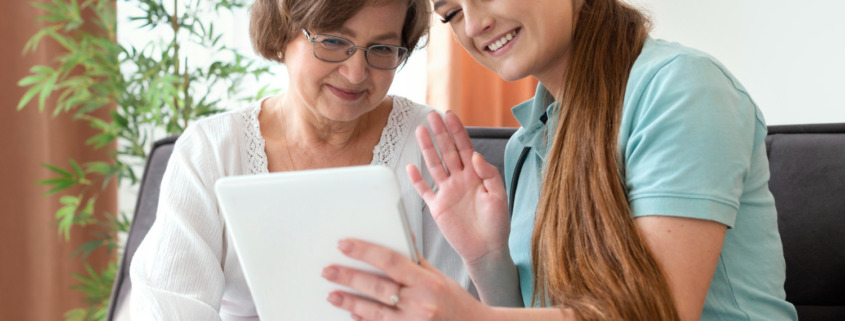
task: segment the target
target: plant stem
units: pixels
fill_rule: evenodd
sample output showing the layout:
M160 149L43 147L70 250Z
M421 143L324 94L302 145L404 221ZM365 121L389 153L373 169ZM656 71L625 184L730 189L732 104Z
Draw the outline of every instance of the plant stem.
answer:
M180 75L180 67L178 33L179 29L178 16L178 0L173 0L174 7L174 11L173 15L171 19L171 26L173 30L174 58L173 56L174 66L174 75ZM178 123L178 118L180 108L178 100L178 96L174 96L173 100L174 112L174 117L177 117L176 123ZM187 63L185 67L185 72L187 72Z
M190 110L192 106L189 105L190 101L189 91L189 84L190 80L188 72L188 56L185 59L185 69L183 75L183 87L185 100L182 112L183 114L184 125L183 130L187 129L189 122L190 118Z

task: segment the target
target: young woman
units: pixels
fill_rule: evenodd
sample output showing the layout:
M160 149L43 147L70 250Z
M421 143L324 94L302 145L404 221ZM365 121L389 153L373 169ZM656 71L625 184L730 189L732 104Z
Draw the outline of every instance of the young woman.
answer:
M405 163L422 163L423 159L412 130L423 123L431 108L387 93L396 72L427 31L431 10L428 0L256 0L251 9L250 35L256 51L265 58L286 64L291 83L284 93L255 102L248 106L196 122L178 140L164 176L156 221L139 247L130 268L132 284L131 311L135 320L258 320L256 310L235 250L218 209L213 187L219 177L234 175L247 175L330 167L376 164L393 168L400 176L405 210L421 252L437 267L472 291L472 285L459 257L444 238L405 175ZM278 213L282 215L308 215L304 213ZM279 227L279 233L296 226Z
M648 18L621 0L436 0L435 10L452 28L457 39L474 58L507 81L533 76L541 81L534 98L512 109L521 126L506 148L506 183L474 150L460 122L453 114L429 116L434 142L423 127L416 132L437 191L428 188L414 165L407 171L444 234L463 259L485 305L479 303L425 262L415 265L380 247L355 240L344 240L337 245L345 254L383 269L388 279L336 266L327 267L329 280L355 288L375 299L371 301L342 292L329 293L328 300L363 320L796 320L795 308L784 299L785 271L773 197L768 189L769 172L765 146L766 126L759 110L744 88L719 62L705 54L676 44L650 38ZM508 215L507 190L512 192L512 217ZM540 309L494 308L489 306L549 307Z

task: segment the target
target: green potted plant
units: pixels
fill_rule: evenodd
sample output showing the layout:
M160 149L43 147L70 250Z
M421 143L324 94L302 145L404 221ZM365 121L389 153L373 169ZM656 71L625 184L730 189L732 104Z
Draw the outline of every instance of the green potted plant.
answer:
M67 240L72 226L98 226L100 231L74 253L85 265L88 275L74 275L81 282L74 288L84 293L85 305L67 312L65 320L101 320L105 317L119 257L118 235L128 230L130 213L109 213L95 207L97 198L110 181L115 180L121 185L138 186L140 175L137 171L143 165L152 142L165 136L180 134L194 119L223 111L222 103L251 99L269 94L266 86L249 95L243 95L242 81L249 76L258 77L269 72L268 68L221 44L221 34L215 31L211 21L216 15L245 7L245 1L239 0L173 2L171 7L161 1L147 0L123 1L137 5L143 14L130 19L138 25L120 27L154 29L162 26L171 31L162 34L158 40L140 48L130 45L122 45L117 42L116 0L53 0L49 2L33 2L33 6L44 12L37 20L48 23L30 39L24 49L25 53L32 51L47 38L61 45L66 52L57 57L54 64L33 66L29 75L19 81L18 86L30 87L18 103L17 109L37 107L42 112L71 113L76 121L85 122L97 130L97 134L86 141L86 145L93 149L108 149L111 161L79 163L71 158L67 164L44 164L56 177L37 183L50 187L46 195L59 194L62 207L55 214L59 233ZM210 63L199 65L192 63L180 50L187 44L207 50L212 56ZM92 266L85 261L87 255L98 249L106 249L112 258L106 266ZM108 117L98 117L95 111L109 109ZM50 97L55 98L55 106L47 106Z

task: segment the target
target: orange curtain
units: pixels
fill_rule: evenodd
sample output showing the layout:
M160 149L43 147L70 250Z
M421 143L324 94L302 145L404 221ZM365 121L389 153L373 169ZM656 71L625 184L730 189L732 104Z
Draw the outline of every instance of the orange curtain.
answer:
M0 30L4 31L0 43L0 71L0 142L3 154L0 158L0 264L0 314L3 320L63 320L66 310L85 306L82 295L69 287L79 283L71 273L86 275L83 262L70 256L79 246L90 240L93 229L71 229L71 242L66 242L58 235L54 215L60 207L58 198L65 194L43 197L47 187L35 185L36 181L55 177L42 166L42 162L67 167L69 157L81 163L94 160L107 161L107 156L103 152L93 153L83 142L95 133L84 122L74 122L69 115L51 116L53 105L48 103L46 113L39 113L35 102L20 111L15 109L26 88L18 87L16 82L29 74L29 68L35 65L52 65L62 47L48 41L42 42L36 53L21 55L25 43L44 23L34 21L40 12L27 1L12 1L0 1ZM96 206L101 211L116 213L116 186L111 186L108 192L101 194ZM106 253L95 252L86 261L98 270L105 266L108 259Z
M538 80L531 77L512 82L504 81L494 72L486 68L473 59L460 45L455 39L449 26L434 20L429 38L428 54L427 103L441 110L450 110L458 115L466 126L509 127L519 127L511 112L513 106L533 97Z

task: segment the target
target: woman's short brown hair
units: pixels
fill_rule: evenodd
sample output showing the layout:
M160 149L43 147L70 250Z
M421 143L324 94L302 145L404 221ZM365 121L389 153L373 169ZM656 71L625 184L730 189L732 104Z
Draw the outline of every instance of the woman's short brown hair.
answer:
M408 1L408 7L402 31L402 45L410 50L409 54L417 47L420 40L428 31L431 12L429 0L255 0L250 10L250 36L254 50L263 57L269 60L284 62L278 53L284 52L288 43L297 37L301 35L301 29L322 31L336 30L342 27L345 22L366 6L393 1Z

